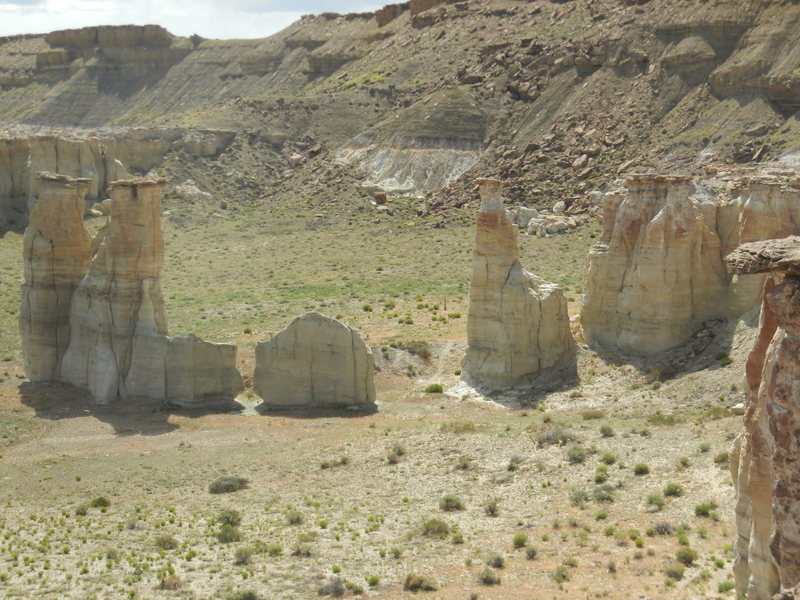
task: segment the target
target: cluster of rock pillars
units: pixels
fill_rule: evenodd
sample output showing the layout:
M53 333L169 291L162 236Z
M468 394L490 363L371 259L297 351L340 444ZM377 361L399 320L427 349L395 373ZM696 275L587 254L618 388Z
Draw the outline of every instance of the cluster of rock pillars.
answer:
M634 356L656 355L687 341L708 319L738 316L762 302L760 332L746 366L747 398L743 432L736 440L731 467L737 491L736 591L749 600L765 600L800 583L800 236L800 182L793 173L776 171L752 177L727 178L717 174L705 180L647 174L631 176L624 186L606 193L601 211L603 232L590 253L579 333L593 349ZM84 226L85 198L91 180L49 173L38 174L39 194L24 237L24 278L20 324L25 370L32 382L63 382L88 390L98 402L146 397L185 407L228 407L244 388L233 345L210 343L193 335L169 338L160 281L165 246L160 221L163 179L152 177L121 179L110 184L109 199L95 206L107 220L93 240ZM481 201L478 217L468 320L468 346L463 362L463 378L477 388L500 390L526 385L550 385L576 377L576 345L562 288L525 270L518 259L518 227L508 218L498 179L478 179ZM338 321L314 312L299 317L270 340L257 345L253 387L267 408L375 407L373 354L358 333Z

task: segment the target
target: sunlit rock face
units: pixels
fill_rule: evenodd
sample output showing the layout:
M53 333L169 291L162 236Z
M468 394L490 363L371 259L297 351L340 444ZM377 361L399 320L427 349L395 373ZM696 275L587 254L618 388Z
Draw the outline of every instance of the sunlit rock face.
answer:
M561 370L575 369L575 345L570 332L566 298L558 285L550 283L524 270L519 261L517 230L506 214L498 180L480 178L481 207L478 215L468 318L468 349L462 364L464 377L468 382L486 386L509 387Z

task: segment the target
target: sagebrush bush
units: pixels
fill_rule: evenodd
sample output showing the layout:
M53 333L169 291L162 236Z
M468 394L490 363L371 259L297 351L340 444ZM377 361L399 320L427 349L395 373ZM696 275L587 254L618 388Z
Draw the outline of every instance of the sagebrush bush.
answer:
M408 573L405 579L403 586L405 590L412 591L435 591L437 588L437 583L430 577L412 573Z
M447 494L441 498L439 504L441 510L448 512L460 511L465 509L465 505L463 501L459 497L452 494Z
M218 478L209 485L209 492L213 494L231 493L246 488L249 482L246 478L231 476L223 476Z

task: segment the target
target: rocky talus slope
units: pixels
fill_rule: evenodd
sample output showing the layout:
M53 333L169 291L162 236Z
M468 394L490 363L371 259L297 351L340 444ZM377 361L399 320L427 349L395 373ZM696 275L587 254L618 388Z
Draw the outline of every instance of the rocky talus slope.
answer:
M543 207L562 199L573 212L589 203L589 193L635 166L697 174L710 163L794 160L800 127L794 115L800 104L800 81L796 73L800 6L778 0L619 3L615 1L524 2L519 0L402 3L374 13L309 15L272 37L256 40L212 40L176 37L159 27L98 27L0 39L0 124L17 141L7 153L44 130L57 129L51 145L67 134L129 136L130 128L236 131L244 147L268 161L271 176L290 168L305 173L305 160L317 154L359 169L368 187L424 198L429 210L478 201L473 178L486 173L503 178L510 203ZM0 153L0 206L23 209L19 199L33 197L27 189L9 183L15 170ZM185 146L169 143L146 153L147 161L110 154L133 172L145 172ZM87 160L80 170L97 169L97 190L104 187L103 166ZM257 183L260 193L277 193L280 189ZM57 164L42 164L37 168L55 170ZM72 176L92 176L72 169Z

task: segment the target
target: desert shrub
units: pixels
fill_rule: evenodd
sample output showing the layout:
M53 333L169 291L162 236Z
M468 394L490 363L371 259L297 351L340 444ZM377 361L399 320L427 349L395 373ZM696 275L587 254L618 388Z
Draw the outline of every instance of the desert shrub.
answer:
M459 545L464 543L463 533L459 531L455 531L457 532L454 532L451 538L451 542L454 544Z
M468 470L472 467L472 463L471 459L465 456L461 456L458 460L455 468L458 470Z
M727 580L719 582L718 587L718 593L727 593L735 588L735 582L732 580Z
M243 590L234 592L226 596L226 600L260 600L260 598L256 592L252 590Z
M706 453L710 451L711 446L709 442L704 442L699 445L699 449L701 453Z
M401 342L397 344L397 347L402 349L427 361L431 358L432 354L428 342L415 340L416 341Z
M576 506L581 507L589 500L589 495L585 490L581 489L573 489L570 494L570 500L572 504Z
M680 581L683 577L685 569L682 565L671 565L665 569L665 575L670 579L676 581Z
M512 542L513 546L518 549L522 548L526 546L528 541L528 536L523 532L518 532L513 535Z
M178 576L174 574L168 574L163 577L158 584L157 589L162 590L177 590L181 588L183 584L182 580Z
M596 483L602 483L606 482L609 476L609 470L608 466L604 464L599 464L595 470L594 481Z
M490 556L487 560L487 565L491 567L500 569L505 567L505 559L500 554L495 554Z
M88 507L86 504L82 504L75 508L75 514L78 516L85 516L88 512Z
M90 507L95 508L108 508L111 504L109 500L105 496L101 496L93 499L90 503Z
M684 491L683 487L679 484L675 483L668 483L665 487L663 492L665 497L679 497L683 495Z
M585 420L601 419L605 417L604 411L600 409L586 409L580 413L581 417Z
M634 475L641 476L649 474L650 470L648 465L643 463L637 463L634 468Z
M616 462L617 458L613 453L605 452L600 457L600 462L606 465L612 465Z
M176 549L179 545L178 541L172 536L168 534L161 534L156 537L155 544L157 548L165 550L171 550Z
M234 556L235 564L240 565L245 565L250 563L253 555L255 554L255 549L251 546L243 546L236 549Z
M590 452L587 448L579 445L575 445L570 448L567 453L567 458L570 463L575 464L580 464L584 463Z
M562 583L570 580L571 575L569 569L564 565L560 565L553 570L550 575L553 580L557 583Z
M308 544L300 543L299 542L292 548L292 556L308 558L312 556L312 552L311 548Z
M373 576L369 576L365 579L369 587L374 587L378 585L380 581L380 577L376 575L371 575Z
M656 534L661 535L671 535L675 532L675 528L670 523L666 522L659 522L653 525L653 529Z
M209 492L213 494L231 493L246 488L249 482L246 478L231 476L222 476L212 482L209 487Z
M499 512L499 501L495 498L490 498L484 505L484 510L487 515L493 517L498 516Z
M403 589L410 591L435 591L437 588L437 583L430 577L412 573L407 574L403 584Z
M604 503L614 503L614 497L611 486L607 484L603 484L595 487L592 493L592 497L595 502Z
M443 393L444 389L442 384L438 383L428 385L425 389L425 393L434 393L438 394Z
M647 419L647 423L651 425L660 426L671 426L676 424L680 421L673 415L665 415L658 410L656 413L652 415Z
M684 547L679 549L676 553L676 559L681 563L687 566L691 566L695 561L698 557L698 553L693 549L688 547Z
M709 517L714 509L716 508L716 504L712 502L707 502L696 505L694 511L696 516L703 517Z
M599 431L602 437L607 438L614 437L615 433L612 427L608 425L604 425L599 428Z
M476 425L470 421L450 421L441 424L440 431L444 433L452 433L456 434L473 433L477 431Z
M435 518L431 518L424 522L422 528L422 534L440 537L444 537L450 532L449 526L445 521Z
M241 541L242 537L241 532L237 528L233 526L228 524L224 524L217 533L216 536L219 542L224 543L230 543L234 542Z
M714 463L723 468L727 468L729 461L730 456L728 451L723 451L714 456Z
M343 596L346 592L346 587L343 578L339 577L333 577L331 580L324 584L317 590L319 595L324 596Z
M657 493L653 493L648 495L647 500L647 505L654 508L656 510L661 510L665 503L665 499L661 494Z
M478 576L478 582L482 585L490 586L493 585L499 585L501 582L499 575L489 567L487 567L481 571Z
M530 560L531 560L535 559L538 554L538 552L537 548L533 547L527 547L526 550L526 558Z
M571 442L575 441L575 436L568 431L560 427L552 427L540 433L537 437L537 445L540 447L544 447L554 445L564 446Z
M303 523L304 519L303 515L298 511L292 510L287 513L286 518L287 523L291 525L299 525Z
M241 524L242 517L240 512L236 510L230 509L223 509L217 516L216 521L221 525L227 524L233 526L237 526Z
M452 494L447 494L440 499L439 505L440 509L446 512L451 512L464 510L465 508L464 502L458 497Z

